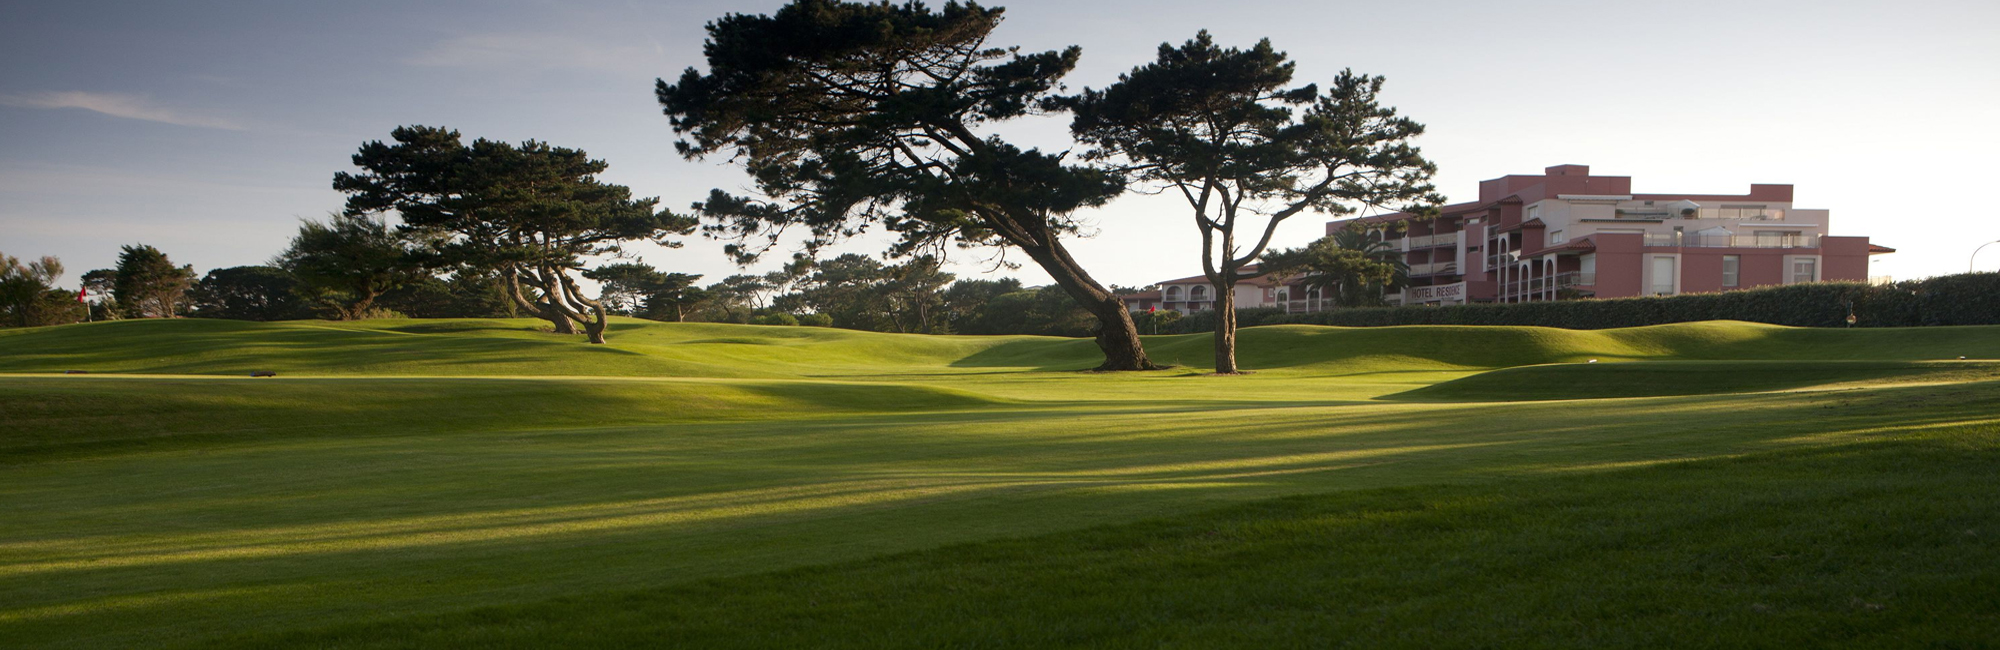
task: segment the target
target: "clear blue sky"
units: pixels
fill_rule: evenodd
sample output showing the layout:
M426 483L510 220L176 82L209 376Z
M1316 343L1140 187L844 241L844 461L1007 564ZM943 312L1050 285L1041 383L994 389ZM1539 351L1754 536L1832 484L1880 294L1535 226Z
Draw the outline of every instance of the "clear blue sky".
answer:
M1071 86L1101 86L1150 57L1155 46L1208 29L1225 45L1248 45L1265 36L1299 61L1300 82L1327 78L1344 67L1389 77L1386 100L1430 128L1419 144L1442 169L1437 184L1454 202L1475 196L1477 180L1565 163L1589 164L1597 173L1633 176L1637 192L1737 193L1752 183L1795 183L1798 207L1831 209L1835 234L1867 235L1902 252L1879 259L1874 273L1909 278L1963 271L1977 243L2000 239L2000 221L1985 213L2000 173L2000 3L1986 1L1822 2L1236 2L1024 0L1012 3L996 40L1038 50L1081 44L1085 56ZM284 246L300 218L323 216L342 202L328 183L358 145L406 123L450 126L472 137L543 140L586 150L610 163L608 178L679 208L715 187L742 188L744 178L726 165L682 161L672 151L673 134L650 94L653 80L699 64L704 23L729 11L767 13L780 2L123 2L17 0L0 7L0 252L20 257L59 256L74 275L112 264L119 244L148 242L198 270L264 262ZM1197 235L1177 200L1133 196L1088 216L1100 235L1075 247L1088 269L1106 283L1133 285L1197 273ZM648 264L716 279L737 271L712 243L695 239L684 249L640 251ZM1307 214L1286 223L1278 243L1295 247L1317 236L1324 220ZM1061 147L1063 122L1013 126L1017 138ZM1981 269L2000 269L1998 245L1981 256ZM1013 272L1031 284L1046 281L1032 266ZM982 272L974 255L964 255L961 275Z

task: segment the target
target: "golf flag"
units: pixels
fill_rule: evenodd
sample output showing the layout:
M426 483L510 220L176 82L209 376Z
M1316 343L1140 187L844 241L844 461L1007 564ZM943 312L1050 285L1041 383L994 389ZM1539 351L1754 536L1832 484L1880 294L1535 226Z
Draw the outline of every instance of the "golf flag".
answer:
M80 287L77 296L77 301L81 303L82 302L86 302L87 289Z

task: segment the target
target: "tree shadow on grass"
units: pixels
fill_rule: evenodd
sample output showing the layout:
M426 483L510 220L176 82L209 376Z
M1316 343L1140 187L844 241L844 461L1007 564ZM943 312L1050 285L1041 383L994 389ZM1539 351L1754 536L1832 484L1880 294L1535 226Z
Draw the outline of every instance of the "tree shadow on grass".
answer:
M40 606L80 604L74 611L14 629L28 639L88 629L109 645L178 629L193 644L235 632L308 628L369 620L374 614L343 608L364 592L382 610L427 616L479 604L544 603L551 594L585 594L876 556L1001 537L1047 534L1299 493L1492 480L1782 451L1858 445L1914 432L1987 421L2000 411L2000 382L1715 398L1676 397L1625 402L1614 412L1545 404L1304 408L1276 413L1249 408L1177 411L1177 418L1133 424L1089 418L1072 409L1040 408L773 422L720 423L685 432L642 425L536 438L479 438L431 473L391 474L397 485L345 484L328 488L363 495L384 488L424 498L418 511L383 516L362 510L334 511L289 530L210 524L84 544L78 551L107 561L48 567L32 576L0 577L0 593L38 593ZM296 440L295 454L340 467L361 467L382 453ZM302 586L290 600L197 598L254 583ZM191 595L186 599L94 611L88 603L138 592ZM706 478L720 471L744 487L718 489ZM178 549L218 551L208 555L170 555ZM434 495L484 494L472 501Z

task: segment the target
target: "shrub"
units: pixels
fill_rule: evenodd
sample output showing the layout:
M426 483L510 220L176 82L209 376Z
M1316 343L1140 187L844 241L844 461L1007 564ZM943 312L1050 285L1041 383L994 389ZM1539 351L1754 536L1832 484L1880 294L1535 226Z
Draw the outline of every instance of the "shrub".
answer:
M1216 329L1217 312L1213 310L1196 311L1182 318L1174 325L1172 333L1189 333L1212 332ZM1248 327L1274 323L1276 318L1284 316L1285 312L1278 308L1244 308L1236 310L1238 327ZM1168 333L1164 326L1161 333Z
M1168 334L1179 333L1178 327L1184 316L1177 311L1169 310L1140 311L1132 314L1136 327L1141 334Z
M832 327L834 322L830 315L819 313L807 313L797 317L797 325L816 327Z
M797 326L801 324L800 319L789 313L778 312L756 316L750 319L750 324L757 325Z

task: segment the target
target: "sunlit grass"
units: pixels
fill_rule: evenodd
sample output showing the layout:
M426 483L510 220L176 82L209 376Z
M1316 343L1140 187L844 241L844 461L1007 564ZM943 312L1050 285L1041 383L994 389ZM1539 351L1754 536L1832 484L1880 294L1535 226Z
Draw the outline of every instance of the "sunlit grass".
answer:
M924 588L923 576L971 571L971 593L1003 604L1022 593L979 590L1015 570L1036 586L1070 573L1119 584L1080 563L1100 556L1062 549L1044 565L1015 554L1038 543L1057 550L1120 525L1176 516L1192 538L1141 525L1138 535L1225 554L1232 543L1294 573L1312 564L1260 530L1291 530L1332 516L1355 534L1483 516L1501 538L1523 527L1589 525L1557 510L1498 514L1521 490L1630 495L1647 475L1716 466L1744 489L1781 489L1792 474L1760 475L1763 459L1814 453L1819 468L1855 454L1855 472L1903 466L1870 454L1911 439L1987 453L2000 425L2000 386L1991 362L1933 361L1947 349L2000 357L2000 328L1941 328L1919 337L1718 323L1580 333L1530 328L1254 328L1243 333L1248 377L1214 377L1195 367L1148 373L1092 374L1090 342L1019 337L918 337L797 328L625 323L603 350L532 331L523 321L383 321L351 324L121 323L0 333L0 370L39 373L76 367L91 376L0 376L0 646L401 645L618 645L659 627L576 613L578 607L637 612L699 632L702 645L795 645L800 637L762 631L759 608L825 635L855 633L757 596L713 620L734 621L742 635L666 612L718 589L770 590L769 599L808 597L773 585L772 572L798 569L855 586L863 621L896 598L870 589ZM1053 609L968 617L967 636L905 636L902 645L961 645L981 632L1031 645L1087 643L1090 634L1135 634L1103 600L1057 589L1039 594ZM1422 510L1279 514L1216 541L1201 536L1208 512L1295 495L1427 495ZM1131 638L1209 646L1217 638L1165 624L1180 614L1144 609L1153 590L1197 589L1258 600L1256 566L1201 559L1248 583L1158 582L1118 587L1169 634ZM1090 618L1070 640L1018 634L1054 613ZM1203 337L1156 337L1156 355L1191 354L1207 345ZM1973 498L1935 492L1937 481L1899 489L1903 499ZM476 609L537 622L527 628L491 627ZM255 363L282 371L275 381L226 376ZM1531 568L1583 551L1555 539ZM1491 590L1424 599L1474 608ZM951 611L917 606L913 620L949 626ZM1491 563L1474 546L1425 551ZM1338 556L1363 568L1372 560L1359 551ZM1520 394L1547 401L1480 401Z

